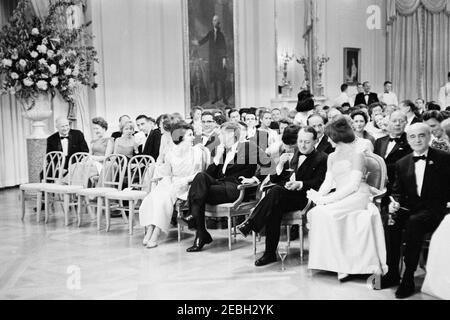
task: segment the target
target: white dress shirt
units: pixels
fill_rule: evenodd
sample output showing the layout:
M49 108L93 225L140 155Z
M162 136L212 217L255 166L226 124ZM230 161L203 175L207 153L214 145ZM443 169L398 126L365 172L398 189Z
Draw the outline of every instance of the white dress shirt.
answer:
M68 135L67 138L63 139L61 139L61 141L62 151L65 156L69 155L68 154ZM61 136L59 137L61 138Z
M417 189L417 193L420 197L421 195L422 187L423 183L425 170L426 166L426 160L419 160L415 162L415 173ZM413 156L420 156L425 155L426 157L428 153L428 149L426 152L422 154L418 154L414 151Z
M379 96L379 100L387 105L393 105L398 106L398 100L396 94L393 92L385 92Z
M385 158L387 158L390 153L393 149L396 144L396 142L394 139L392 142L391 140L388 144L385 155Z
M225 174L227 166L230 162L232 162L237 151L237 149L239 142L236 142L230 149L230 150L226 155L226 157L223 165L222 172L224 174Z

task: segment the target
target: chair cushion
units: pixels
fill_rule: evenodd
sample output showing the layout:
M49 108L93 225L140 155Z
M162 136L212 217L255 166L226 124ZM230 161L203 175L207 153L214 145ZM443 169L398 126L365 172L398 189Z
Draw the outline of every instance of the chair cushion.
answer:
M42 190L46 192L57 193L66 194L71 193L75 193L80 190L84 188L83 186L79 185L47 185L42 188Z
M50 185L56 185L53 183L28 183L24 184L21 184L20 186L20 190L27 191L42 191L43 188Z
M114 188L104 187L99 187L97 188L91 188L83 189L78 191L77 194L84 196L104 196L106 193L111 192L117 191L118 190Z
M121 191L117 190L116 191L112 191L105 194L104 196L109 199L122 200L137 200L142 199L146 197L148 193L144 191L134 190L125 190Z
M304 211L302 210L298 210L296 211L288 212L283 214L282 219L283 222L286 221L298 220L301 219L304 214Z

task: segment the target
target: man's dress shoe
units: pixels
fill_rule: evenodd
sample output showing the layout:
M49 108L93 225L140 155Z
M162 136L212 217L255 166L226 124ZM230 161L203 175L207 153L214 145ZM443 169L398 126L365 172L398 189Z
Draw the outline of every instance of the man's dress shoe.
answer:
M185 251L190 252L198 252L202 250L203 246L212 242L212 238L209 233L203 237L199 237L198 235L194 241L194 245L186 249L188 250Z
M249 233L253 230L250 222L248 221L246 221L236 227L238 232L240 233L245 237L247 237Z
M263 266L277 261L277 259L276 254L264 254L262 257L255 261L255 266Z
M400 285L395 293L396 298L401 299L403 299L409 297L415 293L415 284L413 280L407 279L403 279Z

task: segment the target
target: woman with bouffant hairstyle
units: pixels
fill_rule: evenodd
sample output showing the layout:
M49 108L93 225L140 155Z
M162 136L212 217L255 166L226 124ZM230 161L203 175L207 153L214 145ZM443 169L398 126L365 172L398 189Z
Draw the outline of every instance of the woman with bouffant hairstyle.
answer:
M194 179L195 175L202 170L203 153L204 147L200 145L193 146L194 136L193 127L184 121L173 123L170 127L170 131L173 144L173 147L164 154L163 164L158 166L155 175L161 179L158 183L144 199L139 209L140 225L147 227L147 231L142 243L149 248L157 247L161 235L167 235L170 225L174 204L177 199L182 199L186 200L190 182Z
M367 170L364 154L358 148L350 120L343 116L328 124L325 131L336 150L328 156L326 179L318 191L308 190L307 197L317 205L307 213L310 226L310 247L308 268L336 272L340 280L346 278L351 274L383 274L387 272L385 243L383 227L381 217L377 208L370 200L371 194L369 186L365 181Z

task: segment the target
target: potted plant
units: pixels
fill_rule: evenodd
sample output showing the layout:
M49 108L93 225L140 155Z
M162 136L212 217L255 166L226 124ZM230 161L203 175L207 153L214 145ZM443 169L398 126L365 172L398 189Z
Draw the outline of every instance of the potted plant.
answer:
M74 104L73 94L77 88L84 85L94 89L97 85L94 81L94 62L98 62L97 53L94 47L89 44L92 36L87 30L90 23L83 24L77 28L70 28L62 21L65 17L65 11L72 6L79 4L82 0L56 0L50 5L48 14L45 18L41 19L33 15L30 0L20 0L8 24L0 30L0 64L1 94L14 94L23 110L23 115L33 121L33 128L32 137L38 138L45 135L44 128L45 124L41 121L51 116L51 100L58 91L69 104Z

